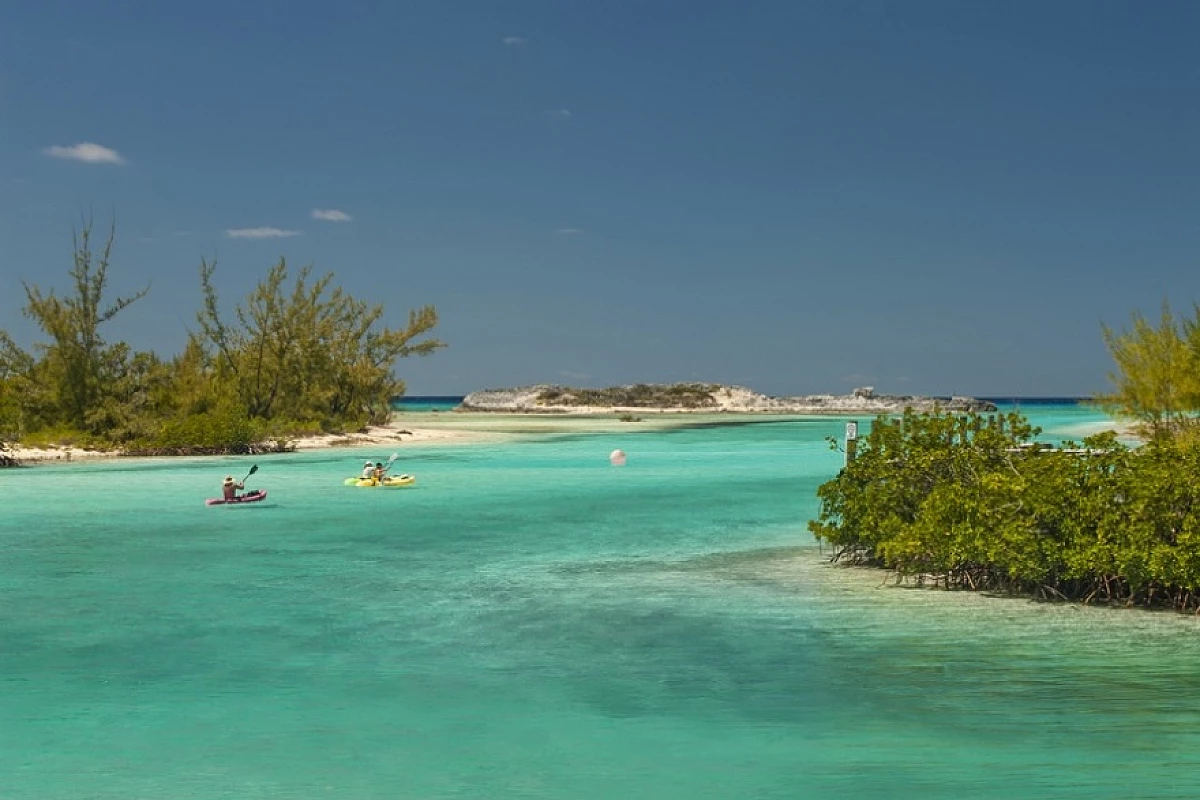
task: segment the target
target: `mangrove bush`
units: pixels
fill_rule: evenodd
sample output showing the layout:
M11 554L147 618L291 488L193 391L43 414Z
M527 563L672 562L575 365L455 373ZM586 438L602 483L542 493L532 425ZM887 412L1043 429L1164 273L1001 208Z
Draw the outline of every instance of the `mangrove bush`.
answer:
M892 569L900 579L954 588L999 591L1078 601L1198 609L1200 600L1200 448L1192 438L1162 437L1134 450L1122 445L1111 431L1054 449L1033 441L1039 431L1019 415L907 414L902 417L876 419L855 456L836 477L819 487L820 513L808 526L819 539L834 545L834 558Z

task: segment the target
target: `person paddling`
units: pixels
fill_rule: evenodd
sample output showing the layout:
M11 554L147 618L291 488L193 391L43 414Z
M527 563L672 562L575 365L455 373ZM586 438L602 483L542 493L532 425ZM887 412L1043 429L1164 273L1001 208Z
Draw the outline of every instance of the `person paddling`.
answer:
M363 470L361 474L361 480L371 481L375 481L375 464L370 461L366 461L364 464Z
M235 480L232 475L227 475L224 479L222 487L224 500L231 501L238 500L237 491L244 489L244 484Z

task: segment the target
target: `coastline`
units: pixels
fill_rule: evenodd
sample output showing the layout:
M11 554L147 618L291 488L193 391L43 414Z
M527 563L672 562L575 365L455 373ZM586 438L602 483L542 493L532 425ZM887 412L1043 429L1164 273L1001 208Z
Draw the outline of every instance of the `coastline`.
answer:
M425 446L470 445L540 436L580 433L638 433L711 423L750 422L760 419L779 421L786 417L802 419L805 415L784 415L776 413L746 413L732 414L717 412L657 411L636 422L626 421L606 409L599 413L530 414L526 413L414 411L397 412L386 426L369 426L364 432L313 435L288 439L289 449L295 451L311 451L320 449L418 445ZM23 466L52 463L93 462L106 459L138 458L143 456L127 455L119 450L99 450L71 446L33 447L10 446L0 452L15 459ZM167 458L190 458L186 455ZM144 456L150 458L161 458L165 456Z
M510 425L496 424L504 415L489 414L465 415L434 412L407 412L396 416L385 426L371 426L360 432L303 436L288 439L289 451L308 451L333 448L378 447L382 445L421 445L426 446L476 444L516 438L524 434L552 433L560 430L546 430L541 426L516 424ZM50 463L94 462L99 460L133 458L164 458L160 456L128 455L120 449L107 450L64 445L41 447L27 447L18 445L0 448L0 455L15 459L20 467ZM166 458L188 458L194 456L180 455ZM444 420L450 424L439 424Z
M90 461L123 457L123 452L118 450L100 450L80 448L71 446L56 446L44 448L38 448L15 446L8 446L0 451L0 455L13 459L18 467L47 462L61 462Z
M491 411L397 411L387 425L369 427L363 432L306 436L288 439L289 448L295 452L334 448L471 445L533 437L572 434L630 434L709 425L750 424L757 422L828 421L832 415L827 413L790 413L768 410L734 412L706 410L631 409L626 413L609 409L589 408L546 413ZM100 450L69 446L40 448L11 446L0 452L27 466L49 463L92 462L105 459L132 458L119 450ZM1113 429L1124 439L1136 442L1126 424L1113 421L1085 423L1071 432L1079 436ZM838 416L874 416L870 414L844 413ZM173 458L186 458L190 456L167 456Z
M460 444L481 442L501 437L491 436L486 431L448 430L433 428L416 428L394 421L385 426L370 426L364 432L313 435L288 439L290 450L306 451L330 448L409 444ZM17 461L19 465L27 466L45 463L89 462L106 459L137 458L143 456L127 455L121 450L102 450L71 446L23 447L18 445L5 448L0 453ZM185 455L168 457L189 458ZM164 456L146 456L160 459Z

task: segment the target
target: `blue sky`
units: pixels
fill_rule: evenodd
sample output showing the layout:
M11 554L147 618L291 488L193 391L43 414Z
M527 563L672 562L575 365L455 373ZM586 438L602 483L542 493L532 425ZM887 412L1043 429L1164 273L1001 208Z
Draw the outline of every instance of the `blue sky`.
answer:
M1134 310L1154 315L1164 299L1189 312L1200 291L1200 4L1180 2L751 2L692 0L628 2L58 2L0 3L0 326L29 346L38 334L21 315L23 281L61 287L69 266L71 229L85 213L118 221L112 290L131 291L150 281L151 293L112 322L107 336L171 355L181 347L198 305L198 261L216 256L224 299L232 306L279 258L329 271L353 294L383 303L397 325L418 305L435 304L447 350L397 365L414 395L543 382L596 386L642 381L704 380L739 384L772 394L845 391L866 383L888 392L993 395L1087 394L1104 389L1110 367L1099 325L1124 326Z

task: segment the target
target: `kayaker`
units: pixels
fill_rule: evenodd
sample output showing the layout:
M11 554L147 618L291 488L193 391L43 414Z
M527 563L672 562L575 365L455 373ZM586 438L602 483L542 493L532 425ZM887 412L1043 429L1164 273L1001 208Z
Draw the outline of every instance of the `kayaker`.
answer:
M373 481L375 478L375 466L373 462L367 461L364 464L363 470L361 476L361 480Z
M376 462L373 472L373 478L377 484L381 484L384 480L386 471L382 462Z
M238 499L237 491L244 489L244 484L236 481L232 475L227 475L224 479L222 488L224 501L232 501Z

